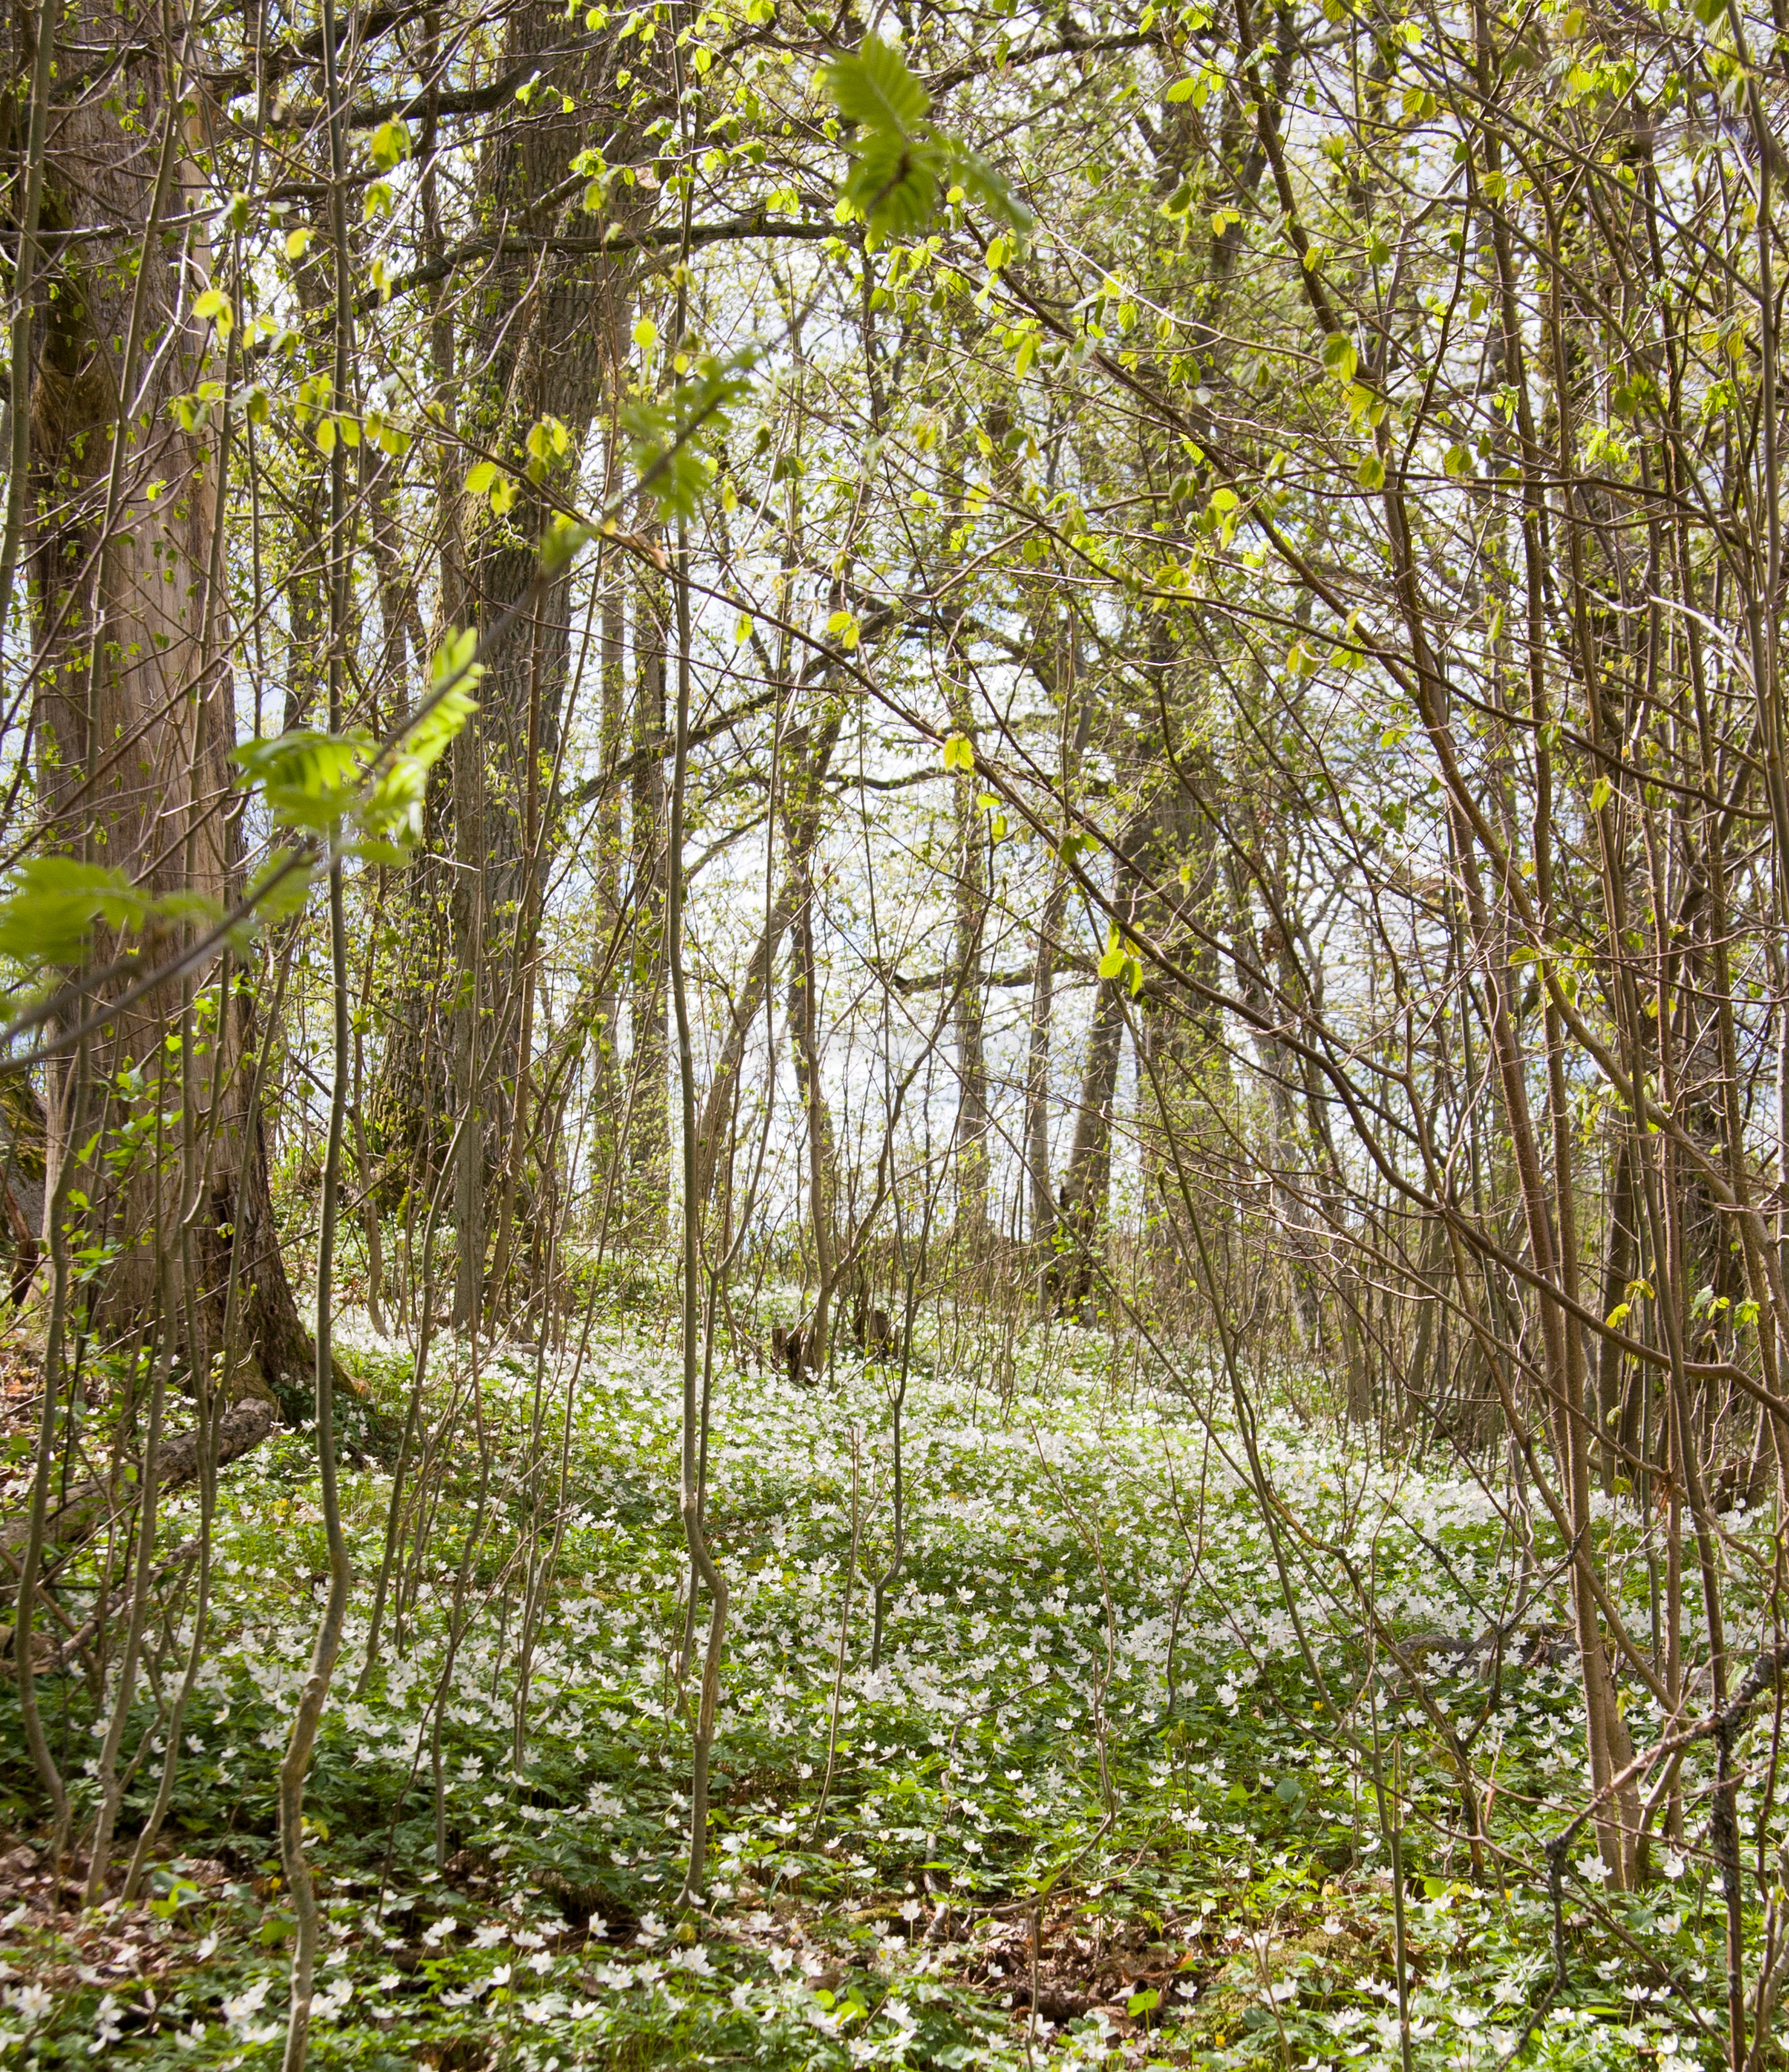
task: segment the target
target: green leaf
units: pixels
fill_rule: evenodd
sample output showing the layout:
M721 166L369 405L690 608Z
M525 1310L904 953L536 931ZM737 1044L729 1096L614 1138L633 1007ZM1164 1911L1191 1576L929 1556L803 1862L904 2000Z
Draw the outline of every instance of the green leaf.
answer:
M550 578L560 573L596 534L596 528L556 515L544 533L540 544L540 557L542 573Z
M241 744L232 753L245 772L244 782L259 789L277 825L320 834L333 834L353 801L360 777L370 758L371 743L363 731L339 736L310 729L294 729L273 738L256 738Z
M274 850L251 879L248 889L253 909L250 927L271 925L303 910L318 874L318 864L312 860L293 864L294 851L286 847Z
M872 36L856 51L836 57L824 73L825 84L841 117L859 126L861 134L851 167L840 189L841 199L865 223L872 249L887 240L914 235L930 220L941 188L949 188L953 201L972 196L1024 236L1031 229L1032 215L996 169L958 139L941 134L926 122L930 98L894 47Z
M924 119L930 109L929 97L895 48L876 36L867 37L856 52L841 56L827 68L823 80L841 116L871 131L902 135Z
M975 767L975 759L972 744L967 737L960 733L952 733L943 743L943 762L945 770L960 771L966 774L972 774Z
M465 477L464 489L472 496L482 496L487 492L497 476L497 464L488 459L475 464Z
M724 360L705 354L696 362L692 379L680 383L667 399L642 399L622 412L622 424L629 441L635 466L666 515L691 516L710 487L713 472L710 450L726 436L731 409L750 394L749 370L755 363L758 348L749 347Z
M88 946L95 924L102 920L118 931L139 926L154 910L155 902L133 888L125 874L61 854L26 859L8 873L0 892L0 956L27 966L78 961Z
M374 164L381 171L388 171L408 154L410 146L410 138L407 127L401 119L394 117L381 125L371 139L371 153Z
M1151 1987L1138 1991L1130 1996L1127 2004L1127 2014L1132 2018L1156 2008L1160 2004L1161 1997L1159 1989Z
M1612 787L1607 777L1598 777L1594 783L1590 796L1590 808L1593 812L1600 812L1612 794Z
M1353 341L1343 332L1331 332L1325 338L1321 354L1322 366L1345 385L1352 382L1358 363L1358 355Z
M459 681L469 688L483 673L483 666L474 661L478 645L477 629L469 627L449 631L433 659L430 675L431 690L437 690L446 682Z
M954 140L945 139L947 179L978 202L991 215L1010 225L1021 241L1028 237L1035 220L1031 212L1013 191L1006 180L991 162Z
M213 286L197 296L193 306L193 314L200 322L210 322L215 324L220 339L227 339L232 327L233 312L229 296L221 289Z
M1362 458L1356 471L1355 481L1362 489L1371 491L1382 489L1385 480L1385 469L1383 459L1376 453L1370 453Z
M841 196L865 222L871 247L918 234L930 222L944 167L944 154L937 144L886 132L870 137L841 186Z
M1122 942L1114 935L1098 968L1098 976L1103 980L1118 980L1123 973L1129 958Z

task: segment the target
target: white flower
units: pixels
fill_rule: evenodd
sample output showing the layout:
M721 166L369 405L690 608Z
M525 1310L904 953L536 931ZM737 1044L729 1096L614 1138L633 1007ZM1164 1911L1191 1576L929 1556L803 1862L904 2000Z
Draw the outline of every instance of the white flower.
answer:
M1681 1878L1686 1867L1685 1858L1675 1851L1667 1851L1661 1866L1663 1875L1669 1880L1675 1881Z
M1576 1861L1574 1867L1588 1881L1599 1882L1607 1879L1609 1874L1607 1867L1597 1855L1590 1854Z
M259 2012L274 1982L270 1978L262 1978L240 1993L222 2002L221 2010L232 2036L240 2041L248 2041L254 2016Z
M402 1974L395 1971L388 1971L381 1975L375 1982L375 1991L388 1992L397 1989L403 1982Z
M323 1992L313 1997L311 2011L314 2019L329 2021L337 2018L346 2007L354 1991L353 1982L344 1975L332 1981Z
M488 1984L494 1987L509 1985L512 1974L512 1967L506 1963L495 1968L489 1976Z
M52 1996L47 1988L39 1983L34 1982L12 1990L9 1998L11 2006L32 2024L41 2021L49 2012L53 2003Z
M767 1953L768 1960L773 1968L779 1976L788 1972L793 1962L793 1952L779 1946L772 1949Z
M552 1953L542 1949L532 1953L528 1959L529 1968L537 1973L543 1975L551 1970L554 1960Z
M473 1946L480 1949L491 1948L504 1941L507 1933L507 1926L500 1921L486 1923L478 1928L473 1937Z
M642 1946L649 1947L662 1939L667 1931L665 1924L653 1913L648 1912L641 1918L636 1941Z
M95 2014L95 2038L87 2046L88 2055L97 2055L118 2042L120 2032L117 1999L109 1992L103 1999Z
M589 1918L587 1927L589 1936L599 1939L606 1939L608 1934L607 1924L600 1915L593 1913Z
M455 1918L451 1915L445 1915L434 1921L424 1933L422 1939L427 1945L436 1946L455 1932L458 1925Z

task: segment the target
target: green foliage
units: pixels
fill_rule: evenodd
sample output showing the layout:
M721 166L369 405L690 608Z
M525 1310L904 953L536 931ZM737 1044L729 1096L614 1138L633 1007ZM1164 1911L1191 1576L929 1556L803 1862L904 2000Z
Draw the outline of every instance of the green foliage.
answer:
M948 187L978 201L991 215L1023 235L1031 228L1031 215L995 168L962 143L927 121L931 99L893 45L871 36L855 52L837 56L826 69L825 83L841 117L860 129L858 143L839 193L855 215L865 224L870 249L923 233L933 219L941 187Z
M469 690L482 674L476 632L470 628L449 634L434 659L430 691L418 716L387 748L362 729L337 735L305 729L240 744L235 752L245 786L256 789L277 827L324 841L342 852L376 863L401 864L421 835L428 774L478 709Z
M503 1595L542 1523L516 1465L537 1457L535 1358L493 1348L476 1433L447 1374L425 1396L445 1469L432 1504L439 1550L362 1688L351 1642L319 1743L306 1815L329 1931L313 2059L322 2066L471 2063L507 2036L513 2064L751 2062L773 2072L846 2072L865 2062L990 2072L1185 2063L1398 2065L1393 1897L1369 1774L1330 1736L1296 1649L1270 1638L1284 1610L1273 1547L1240 1479L1202 1479L1200 1438L1176 1395L1127 1406L1092 1334L1026 1338L1005 1405L972 1374L939 1377L941 1344L924 1340L908 1408L909 1539L879 1678L868 1676L863 1595L845 1626L846 1705L832 1719L835 1651L852 1547L872 1570L889 1556L886 1512L854 1521L846 1421L885 1466L890 1415L880 1381L846 1376L836 1399L734 1372L717 1389L711 1527L735 1592L713 1817L715 1903L686 1917L675 1905L689 1731L670 1667L683 1630L681 1531L668 1503L678 1440L655 1291L627 1286L613 1266L589 1291L604 1307L566 1427L566 1516L541 1584L524 1767L512 1761L516 1632ZM194 1704L168 1837L139 1913L16 1920L8 1961L58 1990L0 2005L0 2033L36 2066L271 2065L282 2035L292 1924L277 1878L275 1776L323 1555L313 1445L295 1432L222 1476L211 1587L216 1644ZM1587 2070L1694 2052L1723 1992L1721 1909L1698 1909L1680 1859L1645 1894L1568 1894L1569 1982L1555 1988L1549 1895L1519 1865L1527 1828L1578 1784L1570 1677L1510 1661L1497 1702L1500 1873L1475 1881L1457 1824L1457 1783L1403 1682L1381 1679L1379 1721L1401 1749L1407 1950L1418 2066L1493 2066L1536 2016L1539 2062ZM1390 1505L1365 1554L1388 1616L1466 1596L1510 1551L1469 1483L1377 1471L1364 1452L1338 1477L1331 1442L1263 1402L1262 1440L1317 1536L1351 1530L1341 1482L1375 1487ZM384 1473L412 1381L400 1347L365 1344L349 1324L341 1414L370 1462L344 1474L358 1634L383 1543ZM9 1678L0 1683L0 1799L10 1824L34 1831L40 1815ZM1357 1621L1311 1604L1307 1631L1345 1697L1367 1668ZM92 1697L79 1675L41 1684L59 1750L90 1745ZM1070 2007L1033 2031L1023 2001L1032 1905L1044 1923L1043 1977ZM102 1959L105 1937L154 1953L153 2000ZM448 1875L436 1869L431 1725L438 1690ZM1564 1617L1557 1542L1541 1532L1534 1552L1552 1579L1532 1619ZM1432 1692L1469 1724L1488 1691L1465 1673ZM471 1623L448 1656L459 1547L465 1547ZM1157 1501L1165 1462L1198 1514L1181 1521ZM129 1789L126 1823L142 1818L158 1785L153 1760ZM164 1528L191 1535L198 1499L173 1496ZM78 1818L90 1811L91 1778L69 1763ZM498 1470L487 1509L477 1463L487 1446ZM130 1723L133 1741L158 1716L146 1691ZM1178 1681L1161 1687L1174 1605ZM940 1905L955 1939L928 1939Z
M651 491L665 516L692 516L719 469L715 452L728 433L731 413L751 392L750 373L759 356L755 347L724 356L701 355L695 360L688 378L679 380L667 398L637 399L621 414L642 487Z
M215 903L190 893L153 895L133 885L123 871L64 855L51 854L23 859L9 871L0 890L0 957L22 975L47 966L76 964L87 952L95 927L101 922L120 935L138 932L155 923L211 920L218 911Z

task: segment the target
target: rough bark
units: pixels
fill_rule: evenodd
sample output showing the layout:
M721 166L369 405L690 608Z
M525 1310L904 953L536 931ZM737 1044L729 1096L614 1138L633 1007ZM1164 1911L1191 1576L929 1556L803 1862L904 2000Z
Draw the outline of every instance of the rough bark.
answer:
M30 574L36 660L35 729L46 846L114 868L155 895L194 891L221 905L240 888L241 863L231 784L234 721L225 598L216 593L218 437L202 420L188 429L170 405L198 380L206 342L185 298L182 238L153 225L206 200L170 109L182 59L162 38L163 17L85 2L62 17L63 44L128 51L108 94L76 93L90 61L68 57L66 99L51 114L45 189L47 220L66 231L47 285L32 401ZM82 1240L114 1248L108 1270L89 1285L90 1323L104 1338L130 1330L158 1300L157 1242L195 1217L201 1313L221 1319L222 1273L233 1233L250 1237L243 1261L257 1342L244 1386L301 1387L310 1353L274 1242L261 1118L248 1112L250 1002L240 985L213 1006L219 1044L187 1075L163 1040L182 1010L178 988L155 989L100 1029L90 1056L102 1105L77 1117L65 1062L49 1071L46 1182L102 1121L110 1141L80 1171ZM199 1206L179 1199L177 1149L163 1125L191 1100L209 1183ZM128 1162L105 1157L125 1126L138 1131L141 1150ZM119 946L103 937L94 953L103 963ZM184 1314L178 1261L171 1298Z
M1050 1271L1050 1282L1060 1310L1070 1311L1090 1298L1094 1286L1098 1251L1103 1237L1109 1201L1113 1111L1125 1023L1122 980L1102 982L1088 1038L1073 1141L1059 1204L1062 1249Z
M524 982L549 857L536 868L526 837L531 725L540 763L550 766L560 743L583 637L574 625L570 570L543 590L531 636L507 642L479 686L479 715L455 754L477 762L466 776L468 811L476 777L476 832L456 828L461 787L433 800L430 850L476 868L476 886L424 857L409 871L397 904L412 981L390 1029L374 1110L376 1150L414 1187L433 1180L459 1115L477 1109L462 1139L485 1192L514 1147L516 1113L525 1105L517 1036ZM505 15L502 69L541 65L525 109L492 130L478 161L476 211L483 228L509 240L460 315L465 345L456 360L450 316L438 322L436 382L466 438L517 469L531 428L546 425L556 467L575 467L608 390L621 378L618 344L633 260L545 249L584 204L581 190L560 195L572 159L594 144L615 165L642 149L628 91L615 80L619 47L567 42L562 8L522 4ZM538 539L552 511L552 483L521 480L507 511L460 495L463 462L440 485L443 535L458 565L444 574L443 610L448 622L489 626L525 597L538 574ZM457 1177L455 1220L466 1227L460 1256L481 1268L487 1241L466 1181ZM500 1195L526 1214L535 1193L526 1175L514 1174ZM616 184L612 214L639 210L647 192ZM541 841L554 842L557 822L549 809ZM472 1303L470 1280L456 1295L457 1310Z
M636 588L634 619L636 762L632 784L630 827L634 939L630 1005L632 1031L630 1139L628 1147L630 1218L638 1230L668 1202L669 1135L667 970L663 940L667 874L664 766L655 748L664 734L666 686L663 587L644 575Z
M988 903L986 827L977 801L980 782L972 771L956 774L953 782L957 858L953 892L953 1014L958 1090L956 1148L956 1186L959 1214L966 1235L977 1239L986 1233L988 1218L988 1090L983 1031L985 998L982 946ZM967 690L953 675L949 687L952 729L974 745L974 711Z

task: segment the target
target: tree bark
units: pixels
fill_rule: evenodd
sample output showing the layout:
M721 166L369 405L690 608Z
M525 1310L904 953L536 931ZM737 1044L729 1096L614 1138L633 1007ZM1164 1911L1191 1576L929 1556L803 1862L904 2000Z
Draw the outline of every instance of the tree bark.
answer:
M45 220L67 232L49 277L31 408L31 577L36 666L35 726L46 845L119 869L153 894L194 891L221 905L239 889L243 871L230 758L235 738L225 600L219 585L219 476L228 458L221 435L200 419L188 427L171 406L201 378L207 341L184 298L183 280L205 254L158 225L202 206L201 176L185 157L178 110L187 59L162 36L162 17L85 2L63 17L66 102L51 109L46 168ZM115 1137L81 1161L83 1241L113 1248L108 1270L88 1285L90 1324L104 1338L128 1331L158 1300L153 1235L196 1217L200 1289L186 1289L177 1259L169 1296L181 1315L189 1293L221 1319L224 1261L233 1240L242 1246L254 1363L239 1372L250 1390L303 1391L311 1357L274 1237L262 1118L248 1111L252 1005L240 982L214 1005L218 1056L192 1073L197 1142L210 1143L206 1199L181 1202L176 1151L153 1123L182 1109L182 1067L163 1041L181 1007L178 987L156 988L104 1026L90 1053L108 1128L138 1125L140 1150L128 1160L109 1158ZM90 1141L100 1114L74 1115L72 1073L60 1060L49 1069L46 1195L63 1160ZM79 90L96 46L120 51L117 85L104 96ZM119 946L101 936L94 956L104 963Z

